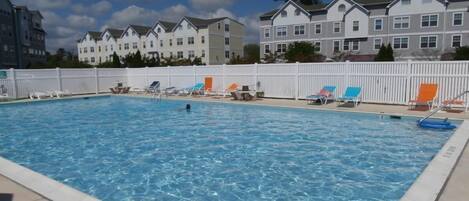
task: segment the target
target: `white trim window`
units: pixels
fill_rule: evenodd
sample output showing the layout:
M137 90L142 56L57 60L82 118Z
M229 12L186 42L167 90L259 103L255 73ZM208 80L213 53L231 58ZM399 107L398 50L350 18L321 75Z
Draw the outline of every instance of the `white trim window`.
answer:
M178 51L177 54L177 59L181 59L185 56L184 55L183 51Z
M270 38L270 28L266 28L265 30L264 28L264 38Z
M393 28L396 29L408 29L410 25L410 17L408 16L402 16L400 17L394 17L393 22Z
M270 51L270 46L271 45L268 44L264 45L264 54L268 54L272 51Z
M425 28L432 27L437 27L438 25L438 14L433 14L431 15L422 15L421 18L421 27Z
M179 46L183 45L183 38L177 38L177 45Z
M381 47L383 43L382 42L382 38L376 38L373 40L373 44L374 50L379 50Z
M281 10L281 17L288 17L288 15L287 11L283 10L282 12Z
M305 25L295 25L294 28L294 35L298 36L299 35L305 35Z
M334 40L333 43L333 52L335 53L340 52L340 41L338 40Z
M352 30L355 31L359 31L359 21L353 21Z
M359 41L357 40L353 40L355 41L344 41L343 46L343 50L346 51L359 51L360 47Z
M459 13L453 13L452 17L453 21L452 19L452 25L455 26L463 26L463 20L464 14L461 12L457 12Z
M322 25L320 24L315 24L315 34L321 34L322 30Z
M393 40L393 48L396 49L408 49L409 42L409 38L407 37L394 37Z
M286 37L287 35L287 27L285 26L281 26L283 27L276 27L276 36L279 37Z
M286 53L287 49L287 44L283 43L281 44L277 44L277 53Z
M359 51L360 49L360 41L356 40L358 41L352 41L352 51Z
M456 48L461 47L462 45L462 35L458 34L456 35L452 35L452 38L451 47Z
M378 18L374 20L374 31L381 31L383 28L383 20L382 18Z
M421 36L420 39L420 48L424 49L431 48L437 48L437 36Z
M321 50L321 42L319 41L315 41L314 43L313 41L314 48L316 52L320 52Z
M333 32L336 33L340 33L341 31L341 22L334 22L333 25Z
M194 58L195 56L195 51L191 50L189 50L188 53L188 57L190 58Z

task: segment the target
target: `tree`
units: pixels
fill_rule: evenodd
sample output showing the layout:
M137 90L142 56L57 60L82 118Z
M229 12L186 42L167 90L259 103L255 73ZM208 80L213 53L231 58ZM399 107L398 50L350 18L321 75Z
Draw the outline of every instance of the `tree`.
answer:
M316 48L311 43L307 42L296 42L294 43L289 45L287 52L285 54L285 59L289 62L316 62L321 61L321 55L317 54L316 52Z
M469 46L465 46L457 48L454 56L454 60L469 60Z
M120 68L121 66L120 58L119 57L115 51L112 56L112 67L115 68Z
M260 59L260 48L258 44L248 44L244 46L244 57L245 63L249 63L251 64L255 63L259 63Z
M124 65L127 67L131 68L135 68L144 67L145 65L144 59L142 57L140 51L137 51L137 52L133 54L133 53L128 54L124 59Z
M380 47L380 49L378 53L375 58L375 61L394 61L393 50L390 44L389 43L386 47L384 44Z
M394 52L392 47L391 44L388 44L386 48L386 57L387 61L393 61L395 60L394 56Z

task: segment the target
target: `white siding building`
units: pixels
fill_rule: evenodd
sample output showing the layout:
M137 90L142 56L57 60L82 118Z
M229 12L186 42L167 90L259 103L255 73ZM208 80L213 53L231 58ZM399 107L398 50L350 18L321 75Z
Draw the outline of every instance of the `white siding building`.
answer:
M190 17L184 17L177 22L157 21L153 27L130 25L124 30L107 29L103 32L88 32L77 44L80 61L86 62L92 65L97 65L103 62L112 61L112 55L115 51L122 58L129 54L140 51L143 56L156 58L193 59L196 57L202 58L202 62L210 65L223 64L227 63L234 56L243 56L244 25L232 19L228 18L202 19Z

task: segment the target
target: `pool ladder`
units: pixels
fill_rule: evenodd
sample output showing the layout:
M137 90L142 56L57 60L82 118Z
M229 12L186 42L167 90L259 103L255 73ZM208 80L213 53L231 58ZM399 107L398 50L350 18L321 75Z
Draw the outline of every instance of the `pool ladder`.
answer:
M422 122L428 119L440 111L444 108L451 104L455 101L467 94L469 93L469 89L468 91L465 91L455 97L449 101L445 103L444 104L439 106L439 107L432 111L433 112L422 119L418 121L421 122Z

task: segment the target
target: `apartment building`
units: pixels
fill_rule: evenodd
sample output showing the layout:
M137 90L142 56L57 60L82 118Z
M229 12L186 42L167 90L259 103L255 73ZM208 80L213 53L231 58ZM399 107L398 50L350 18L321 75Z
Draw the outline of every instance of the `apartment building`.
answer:
M23 6L15 6L8 0L0 0L0 68L25 68L38 63L46 63L45 36L45 32L42 27L42 23L43 17L39 11L31 10Z
M468 0L386 0L334 0L326 5L304 5L296 1L290 0L277 9L264 14L260 16L260 33L261 55L276 52L280 54L286 52L289 44L298 41L307 41L313 43L319 52L329 58L342 54L356 55L371 59L377 54L382 44L391 44L394 49L396 60L434 60L439 58L443 53L454 52L455 48L462 46L469 45L469 17L468 12L469 4Z
M214 65L227 63L234 56L243 55L244 25L232 19L226 17L222 18L207 19L203 19L191 17L184 17L177 22L157 21L153 27L130 25L124 30L108 29L103 32L88 32L77 44L80 61L86 62L93 65L112 60L112 55L115 51L122 58L131 53L140 51L143 56L157 58L192 59L196 57L201 58L203 63Z

